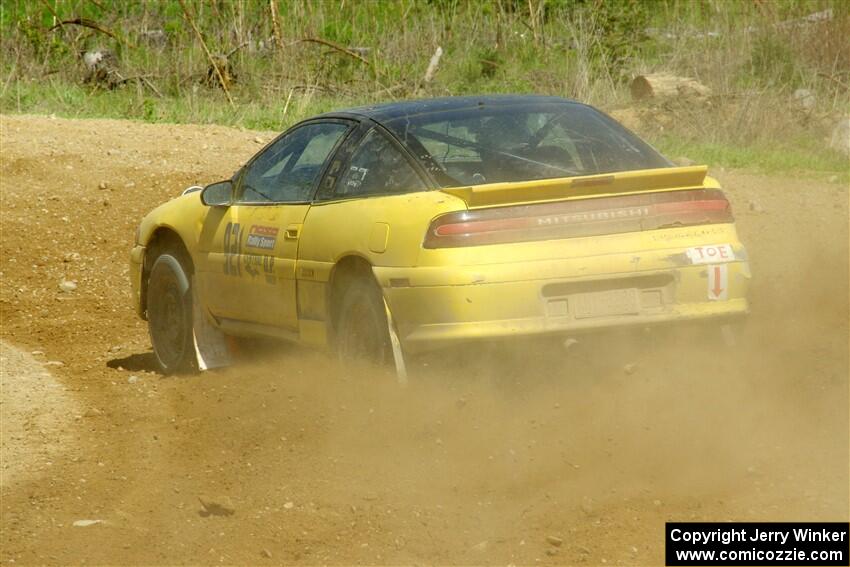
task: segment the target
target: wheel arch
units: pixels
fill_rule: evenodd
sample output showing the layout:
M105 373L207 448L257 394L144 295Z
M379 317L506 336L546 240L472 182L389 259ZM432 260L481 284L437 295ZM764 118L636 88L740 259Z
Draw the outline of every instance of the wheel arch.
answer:
M370 280L380 289L378 282L373 271L373 265L365 257L355 254L350 254L340 258L334 266L331 272L327 289L328 295L327 300L329 320L329 330L331 338L337 326L344 291L351 281L361 278L365 278Z
M190 279L194 272L194 264L190 253L183 239L176 230L167 226L159 226L153 232L147 242L142 272L140 293L141 311L146 314L147 309L147 290L150 271L157 257L164 251L170 251L176 253Z

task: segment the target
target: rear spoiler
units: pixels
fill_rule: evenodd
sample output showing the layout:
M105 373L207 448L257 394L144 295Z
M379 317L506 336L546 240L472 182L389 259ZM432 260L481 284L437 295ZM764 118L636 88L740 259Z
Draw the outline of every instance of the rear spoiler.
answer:
M442 189L442 191L462 199L471 208L567 199L573 197L610 195L636 192L686 188L702 187L707 173L707 166L688 166L619 172L607 174L507 183L498 183Z

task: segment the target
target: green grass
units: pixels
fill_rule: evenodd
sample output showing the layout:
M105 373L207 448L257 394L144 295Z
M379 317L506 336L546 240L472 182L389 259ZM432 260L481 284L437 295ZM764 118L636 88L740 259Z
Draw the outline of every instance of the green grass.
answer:
M655 114L671 120L637 129L668 156L682 156L716 166L848 176L848 162L825 148L826 124L850 109L850 93L843 87L850 78L850 56L845 43L850 31L850 3L845 0L781 0L755 4L749 0L651 0L390 0L355 2L348 0L184 0L212 53L231 53L233 108L221 89L202 84L209 62L177 0L47 0L0 0L0 112L55 114L59 116L124 118L149 122L219 124L253 129L280 130L295 122L326 110L379 101L463 94L534 93L567 96L607 110L631 105L628 84L633 76L650 71L697 77L716 93L707 104L666 108L667 102L656 103ZM133 81L111 92L83 84L82 50L109 48L123 77L146 76L162 96ZM813 90L818 101L810 116L801 116L788 101L795 87ZM790 21L827 8L833 11L833 19L813 26L785 25ZM60 19L89 18L117 37L71 24L54 28L54 12ZM368 49L365 62L305 38ZM433 81L424 85L421 79L437 44L445 51ZM282 49L270 49L272 6L278 11ZM163 33L163 41L152 41L146 32Z
M138 120L151 123L216 124L250 129L279 131L298 121L320 113L365 102L356 98L331 97L323 95L293 99L286 105L286 95L271 101L237 100L236 108L231 108L223 94L215 91L187 92L183 98L157 98L145 90L130 86L113 91L98 90L57 80L42 82L20 82L10 86L0 98L0 113L54 114L66 118L105 118ZM844 182L850 181L850 166L846 158L828 150L817 139L804 137L781 146L759 143L744 145L729 143L709 143L693 141L692 136L667 133L658 136L646 135L647 139L664 154L672 158L683 156L708 166L831 177L835 175Z
M286 106L286 95L277 100L241 101L231 108L223 93L214 91L197 93L189 89L184 97L156 97L148 91L129 86L113 91L100 90L56 80L43 82L20 82L9 87L0 98L0 113L52 114L68 118L101 118L128 119L154 123L216 124L262 130L279 130L310 116L345 106L356 104L357 100L346 101L325 96L300 97Z
M850 182L850 165L847 158L823 147L812 147L811 141L801 140L797 146L778 147L767 145L738 146L713 143L702 143L667 135L652 141L657 149L669 157L673 158L683 156L696 162L714 167L723 167L737 169L749 169L767 173L789 173L828 178L834 176L844 183Z

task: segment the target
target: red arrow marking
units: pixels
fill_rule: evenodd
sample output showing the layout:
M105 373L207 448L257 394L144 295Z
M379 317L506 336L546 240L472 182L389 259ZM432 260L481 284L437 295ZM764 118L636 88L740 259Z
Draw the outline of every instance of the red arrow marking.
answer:
M723 290L721 286L721 266L714 266L714 285L712 291L715 297L719 297Z

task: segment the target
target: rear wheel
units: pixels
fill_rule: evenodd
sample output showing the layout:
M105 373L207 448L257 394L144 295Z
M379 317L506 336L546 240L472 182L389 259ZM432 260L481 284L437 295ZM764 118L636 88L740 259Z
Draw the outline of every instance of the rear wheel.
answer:
M161 371L166 374L196 370L196 359L193 336L192 297L189 279L178 255L167 252L159 255L151 268L147 290L147 312L149 331L156 360Z
M383 300L380 290L375 283L364 278L353 280L345 291L342 300L336 330L336 344L339 357L342 362L348 362L354 360L366 361L384 366L389 364L393 359L392 349L389 334L387 318Z

